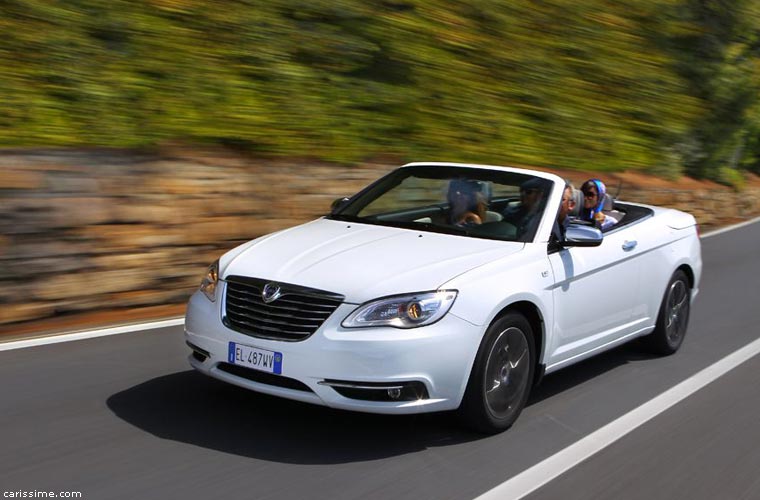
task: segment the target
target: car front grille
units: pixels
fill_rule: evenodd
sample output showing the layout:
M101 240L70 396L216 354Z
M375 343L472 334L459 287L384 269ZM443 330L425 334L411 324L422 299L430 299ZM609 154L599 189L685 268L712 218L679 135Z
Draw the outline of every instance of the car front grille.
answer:
M289 341L299 341L307 338L314 333L342 302L345 296L329 292L295 285L271 282L267 280L236 276L231 276L226 279L227 283L225 298L225 325L234 330L253 337ZM272 288L279 287L279 296L268 303L264 300L262 292L269 283Z

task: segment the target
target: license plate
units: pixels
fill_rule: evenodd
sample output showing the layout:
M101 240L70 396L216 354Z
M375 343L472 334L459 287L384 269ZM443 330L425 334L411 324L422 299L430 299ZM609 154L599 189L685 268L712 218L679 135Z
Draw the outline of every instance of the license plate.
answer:
M282 353L270 351L246 345L229 342L228 359L229 363L237 365L244 366L269 373L282 374L282 367L283 357Z

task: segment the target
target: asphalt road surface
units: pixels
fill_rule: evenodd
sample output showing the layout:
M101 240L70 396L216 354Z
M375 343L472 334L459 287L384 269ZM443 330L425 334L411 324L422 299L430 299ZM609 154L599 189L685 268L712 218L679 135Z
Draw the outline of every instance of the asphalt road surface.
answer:
M473 499L576 442L760 337L760 223L703 239L704 275L685 343L677 355L661 359L643 354L635 342L551 375L538 387L517 423L507 433L486 437L460 429L448 414L394 417L343 412L259 395L198 375L188 368L181 326L0 352L0 496L10 492L80 492L83 499L204 498L299 499ZM527 496L531 499L760 499L760 357L755 356Z

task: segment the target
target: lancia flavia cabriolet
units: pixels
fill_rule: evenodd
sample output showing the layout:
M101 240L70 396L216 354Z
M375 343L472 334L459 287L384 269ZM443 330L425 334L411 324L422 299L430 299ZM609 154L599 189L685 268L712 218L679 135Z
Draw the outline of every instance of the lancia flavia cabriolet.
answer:
M551 173L515 168L451 163L412 163L394 170L351 197L336 200L329 214L311 222L255 239L232 250L211 265L188 306L185 325L190 365L201 373L253 391L345 410L390 414L454 411L471 427L484 432L499 432L511 426L525 405L532 389L543 376L634 339L661 356L677 351L685 337L691 304L697 293L702 268L698 228L693 216L677 210L611 200L606 204L616 223L603 231L569 214L559 222L566 182Z

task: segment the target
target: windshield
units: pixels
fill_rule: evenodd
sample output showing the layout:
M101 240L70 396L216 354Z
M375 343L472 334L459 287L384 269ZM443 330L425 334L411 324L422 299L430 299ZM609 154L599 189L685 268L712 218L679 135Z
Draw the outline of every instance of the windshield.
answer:
M432 165L401 168L382 178L352 198L327 218L415 229L510 241L532 241L541 219L553 183L549 180L529 175L497 170Z

